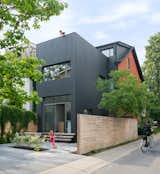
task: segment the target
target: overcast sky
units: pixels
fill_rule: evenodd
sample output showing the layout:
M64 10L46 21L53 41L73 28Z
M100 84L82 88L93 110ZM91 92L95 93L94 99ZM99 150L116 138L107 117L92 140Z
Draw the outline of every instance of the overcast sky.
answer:
M50 21L46 23L41 23L41 29L37 30L32 30L26 34L31 41L35 43L39 43L59 36L59 30L61 29L67 33L76 32L78 33L93 45L96 46L116 41L122 41L134 46L135 46L141 66L144 61L145 57L145 46L149 37L155 33L160 31L160 0L65 0L65 2L68 2L69 6L60 16L56 17L52 17Z

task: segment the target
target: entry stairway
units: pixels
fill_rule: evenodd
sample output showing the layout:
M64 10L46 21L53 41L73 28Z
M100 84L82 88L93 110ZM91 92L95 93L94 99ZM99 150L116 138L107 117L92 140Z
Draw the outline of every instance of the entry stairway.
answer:
M76 134L74 133L70 133L58 132L53 133L55 134L55 141L58 142L64 142L68 143L75 142L76 138ZM24 132L25 136L26 135L41 136L39 137L45 138L46 141L49 141L49 132Z
M55 141L58 142L68 142L68 143L76 141L75 140L75 133L68 133L56 132L55 135Z
M74 133L70 133L58 132L53 133L55 134L55 142L63 142L70 143L75 141L76 134ZM42 131L41 136L46 138L46 140L49 140L49 133L47 132L43 132Z

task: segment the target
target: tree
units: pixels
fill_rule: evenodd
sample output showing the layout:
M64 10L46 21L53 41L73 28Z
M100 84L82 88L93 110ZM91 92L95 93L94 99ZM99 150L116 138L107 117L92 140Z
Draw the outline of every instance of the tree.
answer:
M56 15L56 16L60 14L60 12L64 10L67 6L67 4L59 1L57 0L1 0L0 3L0 30L4 37L3 40L1 37L0 42L0 49L6 48L9 49L19 51L21 52L21 46L27 42L28 41L24 34L26 30L30 30L31 26L32 27L36 29L40 27L40 22L43 21L48 21L52 16Z
M40 26L40 22L44 21L48 21L51 17L55 15L59 15L67 6L67 4L63 2L56 0L0 0L0 30L1 34L0 43L0 50L5 49L3 50L8 51L4 54L0 53L0 103L5 103L14 105L20 108L28 101L38 102L40 99L35 91L30 95L23 89L24 83L24 79L28 78L36 82L42 81L43 75L38 69L42 64L44 62L34 57L22 57L23 55L24 48L29 42L25 36L25 32L31 28L38 29Z
M160 32L150 37L148 41L148 45L146 47L146 59L144 63L143 68L144 79L147 86L150 91L154 94L153 98L151 102L150 113L151 117L152 117L157 120L160 120Z
M110 79L106 80L98 78L97 83L97 88L101 93L102 91L102 95L99 106L101 109L105 109L109 111L111 115L122 117L120 116L127 117L132 117L141 116L147 112L147 108L149 104L150 93L147 90L146 86L143 84L127 70L122 70L124 71L113 71L109 74L110 78Z
M8 104L14 105L20 108L27 102L25 101L32 101L37 103L40 100L38 96L37 92L33 91L34 92L30 95L23 89L24 83L24 78L29 78L33 80L34 82L38 81L42 81L43 77L42 73L36 68L38 67L42 64L42 60L39 60L33 57L27 58L29 57L25 57L18 59L18 57L15 53L11 52L9 52L4 55L6 56L0 56L0 73L1 71L0 77L1 81L0 82L0 103L4 103L5 102Z
M149 44L146 47L146 59L143 66L143 70L145 82L151 91L153 91L156 96L160 97L160 32L153 36L152 35L148 41Z

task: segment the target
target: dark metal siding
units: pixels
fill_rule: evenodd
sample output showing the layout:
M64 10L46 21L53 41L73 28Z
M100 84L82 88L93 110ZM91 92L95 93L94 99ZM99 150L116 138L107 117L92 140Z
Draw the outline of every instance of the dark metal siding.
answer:
M108 58L109 60L108 72L110 72L112 70L116 70L117 68L116 64L115 63L117 59L117 44L113 43L114 44L109 44L102 46L96 48L101 52L104 50L112 48L114 49L114 56Z
M98 105L100 100L100 94L97 92L96 87L96 81L99 76L100 75L106 77L107 75L107 57L102 54L97 49L82 38L78 35L76 37L77 41L76 46L76 65L75 63L76 71L76 98L76 109L78 113L83 113L84 109L91 109L92 114L104 114L98 109Z
M47 97L51 96L68 95L72 95L72 116L73 114L72 122L74 122L75 118L75 103L75 96L73 92L74 91L74 87L75 71L75 48L74 33L71 34L64 37L61 37L44 42L37 45L37 57L45 60L45 65L43 66L50 65L60 63L67 61L71 61L71 78L67 78L50 81L41 83L42 84L37 84L37 90L40 96L44 98ZM42 130L42 120L41 122L43 115L43 101L38 107L37 111L39 116L40 123L39 124L39 130L43 131Z
M117 45L117 60L119 60L123 57L125 56L123 55L127 55L126 54L129 50L130 49L123 46Z
M102 54L99 50L90 44L82 38L76 33L71 33L69 35L38 44L37 47L37 54L38 58L44 59L46 61L45 65L50 65L66 61L71 61L71 78L62 79L46 82L41 83L43 84L37 84L37 88L38 92L41 97L55 96L67 94L72 94L72 132L76 132L77 124L76 126L77 120L77 113L83 113L84 109L91 109L93 114L105 114L105 112L101 111L97 108L100 98L100 94L96 91L96 81L99 75L106 77L108 69L107 66L107 57ZM43 101L38 107L39 121L39 127L42 131L42 121Z

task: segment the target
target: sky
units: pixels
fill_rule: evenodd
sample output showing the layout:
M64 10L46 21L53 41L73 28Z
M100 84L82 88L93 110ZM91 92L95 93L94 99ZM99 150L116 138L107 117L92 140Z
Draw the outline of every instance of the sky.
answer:
M138 58L141 65L142 65L145 59L145 47L148 43L147 41L150 36L160 31L160 0L63 0L69 4L68 8L63 11L60 16L53 17L47 22L41 24L41 29L37 30L32 29L31 31L26 33L26 35L30 40L32 42L36 44L59 36L59 30L65 31L67 34L72 32L76 32L84 38L93 45L96 46L106 44L111 42L120 41L127 43L135 47L137 52Z

